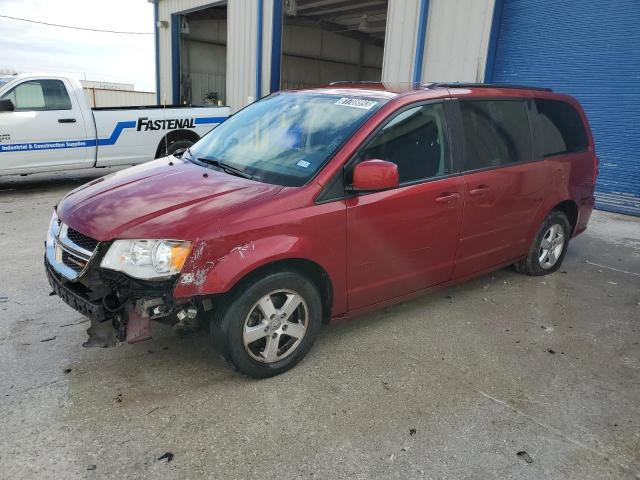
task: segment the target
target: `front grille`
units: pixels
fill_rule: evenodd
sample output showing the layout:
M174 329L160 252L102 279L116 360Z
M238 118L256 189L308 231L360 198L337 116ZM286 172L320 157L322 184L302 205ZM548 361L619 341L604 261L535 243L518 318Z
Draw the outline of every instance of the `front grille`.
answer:
M73 270L77 273L82 272L86 265L87 261L75 255L63 250L62 253L62 263Z
M77 245L88 251L93 252L97 246L99 242L69 227L67 229L67 238Z
M52 230L49 235L46 245L46 255L47 259L56 272L62 275L69 280L75 280L85 273L89 263L99 247L99 242L75 230L68 227L69 226L61 222L59 228L52 226Z

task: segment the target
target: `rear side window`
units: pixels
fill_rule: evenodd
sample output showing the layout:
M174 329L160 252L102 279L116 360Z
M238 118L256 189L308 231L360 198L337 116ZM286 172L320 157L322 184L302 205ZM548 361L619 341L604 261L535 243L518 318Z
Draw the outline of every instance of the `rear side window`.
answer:
M535 99L537 109L541 132L543 147L543 153L544 157L576 152L586 151L588 145L588 140L581 117L575 109L567 103L561 101L553 100Z
M497 167L517 162L531 161L532 157L531 148L531 136L525 100L462 100L460 104L465 136L465 170L473 170L491 167Z
M36 81L28 81L18 85L2 97L2 99L9 99L13 102L15 109L24 111L35 110L41 111L46 110L69 110L72 108L70 99L66 89L62 81L58 80L40 80Z

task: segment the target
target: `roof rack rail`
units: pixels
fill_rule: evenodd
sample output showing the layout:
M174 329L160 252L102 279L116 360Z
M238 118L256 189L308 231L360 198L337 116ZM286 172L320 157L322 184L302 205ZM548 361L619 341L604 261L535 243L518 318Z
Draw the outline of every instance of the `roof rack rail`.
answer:
M507 84L478 83L457 82L438 82L423 85L427 88L498 88L521 89L535 90L552 92L551 88L540 87L519 85Z
M338 81L334 81L329 83L329 85L347 84L351 83L368 84L377 84L381 83L380 81L366 80L340 80Z

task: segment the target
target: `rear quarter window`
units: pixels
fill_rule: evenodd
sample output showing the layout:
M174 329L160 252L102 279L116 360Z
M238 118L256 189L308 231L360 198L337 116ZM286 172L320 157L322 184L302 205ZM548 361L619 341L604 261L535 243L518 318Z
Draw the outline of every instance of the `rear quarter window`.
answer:
M574 107L567 103L556 100L536 99L535 101L541 137L543 156L547 157L564 154L585 151L588 147L588 138L581 117Z

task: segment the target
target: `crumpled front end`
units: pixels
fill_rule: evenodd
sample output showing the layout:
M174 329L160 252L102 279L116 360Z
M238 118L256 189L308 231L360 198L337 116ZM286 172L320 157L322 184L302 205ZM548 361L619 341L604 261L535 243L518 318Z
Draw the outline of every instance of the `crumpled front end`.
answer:
M182 330L193 328L197 325L198 313L210 305L206 302L183 300L179 303L175 301L172 295L178 275L163 280L146 280L133 278L124 273L99 267L112 242L99 242L75 230L61 222L54 213L50 224L45 247L45 271L52 290L51 295L56 294L71 307L91 320L91 325L87 332L90 338L83 345L89 347L104 347L113 346L118 342L137 343L151 338L151 319L178 326Z

